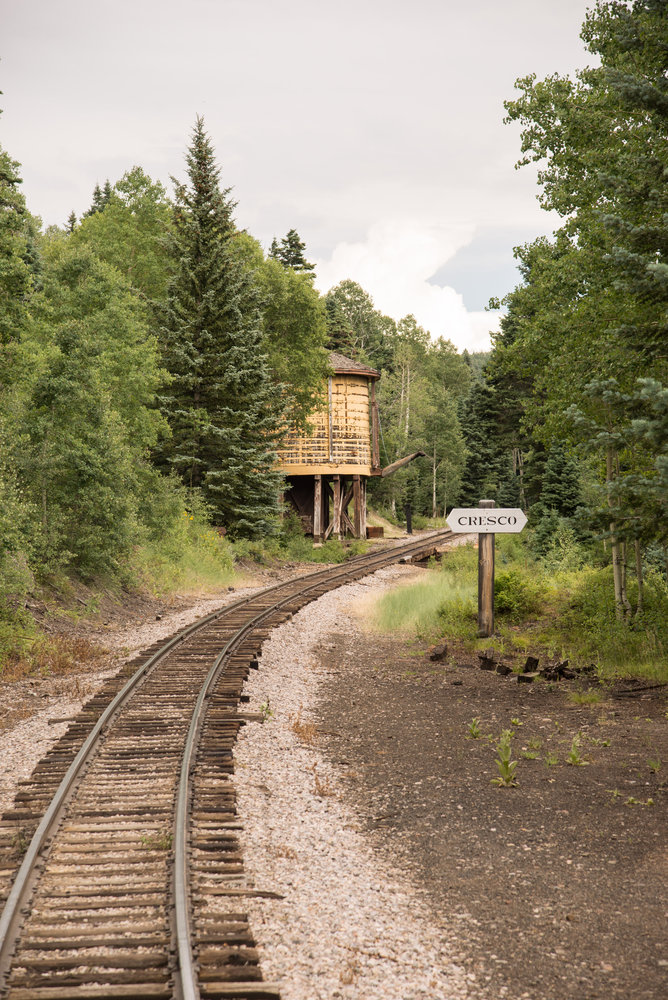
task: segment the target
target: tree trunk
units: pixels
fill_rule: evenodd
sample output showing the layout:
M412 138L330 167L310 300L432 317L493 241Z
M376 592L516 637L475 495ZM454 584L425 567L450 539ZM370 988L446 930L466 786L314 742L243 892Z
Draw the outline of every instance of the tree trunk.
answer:
M406 402L405 425L405 436L408 440L409 432L410 404L410 366L407 366L406 373Z
M623 622L626 618L622 574L622 557L617 536L617 525L615 521L610 521L610 547L612 551L612 575L615 591L615 615L618 621ZM614 478L614 465L612 448L608 448L605 458L605 479L610 484ZM608 493L608 505L612 511L614 507L612 498Z
M627 621L632 617L632 607L627 595L627 568L628 564L627 547L627 542L625 541L621 545L622 561L621 565L622 587L622 598L624 606L624 616ZM615 454L615 478L620 478L620 470L619 455Z
M436 482L436 447L434 444L433 454L432 473L433 471L432 480L432 516L435 520L437 516L437 505Z
M520 506L524 511L526 501L523 480L523 458L521 450L518 447L513 450L513 470L519 477L519 498Z
M644 584L642 560L642 555L640 542L637 538L634 543L635 551L635 561L638 586L638 595L637 606L635 615L636 619L641 618L644 610Z

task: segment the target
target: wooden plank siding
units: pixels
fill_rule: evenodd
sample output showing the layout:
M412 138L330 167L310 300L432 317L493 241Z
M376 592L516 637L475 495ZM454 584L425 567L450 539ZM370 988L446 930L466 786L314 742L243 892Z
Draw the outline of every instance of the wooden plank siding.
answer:
M373 475L370 421L370 380L368 376L351 373L338 373L330 377L327 396L327 408L317 412L310 418L311 429L309 434L298 431L289 431L279 452L279 465L285 475L352 474L366 476Z

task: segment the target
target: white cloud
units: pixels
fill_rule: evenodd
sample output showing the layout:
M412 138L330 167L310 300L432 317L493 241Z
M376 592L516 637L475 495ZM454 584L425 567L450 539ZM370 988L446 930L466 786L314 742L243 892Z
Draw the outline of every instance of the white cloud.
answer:
M498 329L500 314L495 312L468 312L461 296L455 289L430 284L429 278L460 249L472 240L474 231L472 226L446 228L428 227L412 221L395 220L379 222L370 228L364 241L338 244L329 260L317 261L317 285L324 293L343 279L355 280L372 296L376 308L397 320L412 312L420 325L429 330L433 339L442 336L452 341L458 349L471 351L488 350L490 345L489 331Z

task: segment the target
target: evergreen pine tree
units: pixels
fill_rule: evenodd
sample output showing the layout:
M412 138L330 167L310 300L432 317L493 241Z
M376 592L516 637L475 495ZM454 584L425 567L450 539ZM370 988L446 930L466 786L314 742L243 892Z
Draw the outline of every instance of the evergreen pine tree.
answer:
M326 319L328 338L327 346L331 350L349 357L354 357L353 333L336 298L329 294L325 298Z
M32 286L31 274L28 259L28 215L23 196L19 189L21 179L18 172L19 164L11 159L0 146L0 345L17 340L26 315L26 298ZM4 360L0 372L0 385L5 381Z
M108 179L107 179L102 190L97 182L93 193L93 198L91 206L88 211L84 213L84 218L94 215L99 212L101 212L113 197L113 190Z
M66 231L70 233L74 232L77 224L77 219L76 215L74 211L72 211L69 216L66 225Z
M315 265L307 261L305 255L305 243L301 241L299 235L295 229L291 229L281 241L279 245L274 237L270 248L269 256L277 260L285 266L304 272L314 272Z
M519 501L519 484L512 465L512 453L499 431L502 421L503 404L494 388L483 378L474 381L469 395L460 405L460 419L468 455L462 479L460 502L465 505L476 506L480 499L494 499L499 507L503 505L515 506Z
M559 443L552 445L544 470L540 500L545 507L556 511L564 517L573 517L580 501L580 477L578 468L573 459L568 456L563 446Z
M187 485L200 488L215 513L216 520L237 535L256 536L271 529L277 509L281 477L275 466L275 444L278 439L282 408L279 386L271 381L262 345L259 290L253 272L245 267L231 248L235 233L229 189L221 191L214 153L202 120L198 116L187 156L189 184L176 184L176 201L170 251L174 269L168 292L165 321L160 332L164 363L173 378L161 403L173 433L157 457L163 467L175 470Z

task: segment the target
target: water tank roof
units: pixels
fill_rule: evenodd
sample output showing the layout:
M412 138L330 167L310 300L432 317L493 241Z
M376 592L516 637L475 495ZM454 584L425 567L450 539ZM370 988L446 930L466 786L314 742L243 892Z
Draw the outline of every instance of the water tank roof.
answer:
M380 378L380 372L363 363L358 362L336 352L330 352L329 357L330 367L338 374L356 374L365 375L372 379L376 379Z

